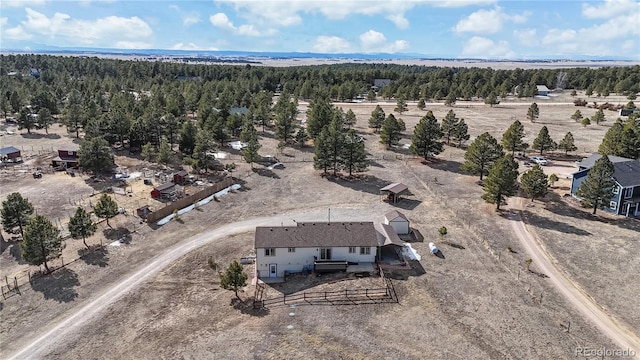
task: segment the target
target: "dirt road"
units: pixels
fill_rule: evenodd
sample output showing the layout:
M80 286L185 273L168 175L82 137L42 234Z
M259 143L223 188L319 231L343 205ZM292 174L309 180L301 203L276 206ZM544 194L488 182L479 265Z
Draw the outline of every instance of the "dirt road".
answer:
M25 359L44 358L53 350L60 347L74 335L78 333L83 325L87 325L116 303L121 298L141 284L152 277L178 259L205 244L224 237L254 230L256 226L262 226L295 225L295 221L321 221L327 218L328 209L324 208L304 213L299 212L256 218L232 223L198 235L184 241L168 249L162 254L150 260L147 264L112 287L90 300L83 306L51 326L43 330L43 334L31 342L24 345L22 349L13 354L9 359ZM337 218L354 221L367 219L383 213L379 206L369 206L365 208L330 208Z
M521 218L520 213L512 216L513 221L512 226L520 241L533 261L534 266L541 272L549 276L549 280L571 305L581 313L594 324L607 336L614 342L620 346L620 350L631 349L635 351L636 358L640 358L640 338L624 325L619 323L608 315L590 296L583 291L570 279L565 276L556 266L547 253L536 239L534 235L529 232ZM520 199L520 206L522 206L522 199Z

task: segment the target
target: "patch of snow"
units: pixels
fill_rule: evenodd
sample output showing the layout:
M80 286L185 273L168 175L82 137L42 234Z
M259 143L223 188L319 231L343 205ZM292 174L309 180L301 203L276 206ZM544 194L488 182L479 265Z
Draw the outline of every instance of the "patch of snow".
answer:
M244 143L240 141L233 141L226 144L235 150L241 150L249 144Z
M209 156L213 156L216 159L225 159L228 157L229 153L223 152L218 152L212 153L214 152L210 152L206 154Z
M401 148L404 149L408 149L410 148L410 144L402 144Z
M110 243L109 246L116 246L118 247L122 245L122 243L118 240L115 241Z
M403 248L403 252L408 258L412 260L416 260L420 261L421 260L421 256L417 253L415 249L412 248L411 244L407 243L406 243Z
M537 95L534 97L537 99L547 99L547 100L551 98L549 96L545 96Z
M130 174L129 177L133 179L138 178L142 176L142 173L140 172L134 172Z

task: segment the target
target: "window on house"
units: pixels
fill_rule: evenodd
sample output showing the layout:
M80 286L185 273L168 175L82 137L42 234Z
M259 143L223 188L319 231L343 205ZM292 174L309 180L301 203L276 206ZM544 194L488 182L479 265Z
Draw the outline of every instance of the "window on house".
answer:
M624 194L624 198L627 199L631 198L633 193L633 188L625 188L623 194Z
M370 255L370 247L361 247L360 250L360 255Z
M275 256L275 248L266 248L265 251L265 256Z
M613 201L611 201L609 205L610 208L615 210L617 207L617 202Z
M331 258L331 248L321 248L320 251L320 256L321 260L330 260Z
M618 186L614 186L613 189L613 194L618 194L619 192L619 188Z
M289 249L288 247L288 252L291 253L295 253L295 249L294 247L290 247Z
M356 253L356 247L349 247L349 253Z

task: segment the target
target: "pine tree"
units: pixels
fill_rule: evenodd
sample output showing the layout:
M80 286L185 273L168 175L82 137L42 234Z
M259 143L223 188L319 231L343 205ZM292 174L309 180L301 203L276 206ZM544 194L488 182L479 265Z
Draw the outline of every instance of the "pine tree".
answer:
M367 101L372 102L376 100L376 93L373 89L369 90L369 91L367 95Z
M498 105L500 102L494 92L492 92L485 98L484 102L485 104L489 104L491 108L492 107L495 105Z
M407 111L408 109L408 107L404 97L400 96L397 100L397 105L395 109L394 107L394 111L399 113L400 114Z
M192 155L194 151L196 140L197 133L197 129L191 120L187 120L183 125L180 132L179 150L184 154L188 155Z
M233 261L226 270L220 281L220 285L223 289L230 290L234 291L236 298L240 300L238 293L239 289L247 285L247 281L248 277L244 271L242 265L236 261Z
M587 204L593 206L593 214L595 214L598 207L602 207L608 205L608 201L614 196L613 189L616 186L613 178L614 170L614 164L609 160L607 155L604 155L596 161L593 167L589 169L586 178L579 187L576 193Z
M162 140L160 144L157 156L157 162L167 164L169 161L171 153L171 148L168 141L166 139L162 139Z
M505 150L510 151L512 157L514 156L516 151L521 150L523 143L522 139L524 138L524 127L517 119L508 129L503 135L502 140L502 144Z
M567 155L569 151L570 152L576 151L577 149L574 142L574 138L571 132L568 132L565 136L558 144L558 148L565 151L565 155Z
M24 239L20 245L22 257L26 262L36 266L43 264L48 273L50 270L46 262L60 257L61 253L64 248L64 244L61 239L60 232L47 218L42 215L37 215L29 221L24 230Z
M605 155L614 155L619 156L619 146L622 141L624 124L619 118L608 130L605 135L598 149L598 153Z
M358 135L354 129L350 129L345 136L345 141L342 156L341 155L342 163L342 167L348 171L350 178L353 172L361 172L366 170L368 166L368 162L366 158L365 141L360 135Z
M453 132L451 135L458 143L458 147L461 147L464 142L470 139L470 135L468 133L468 126L464 120L465 119L461 119L458 123Z
M454 106L457 100L457 94L452 90L450 90L445 100L445 105L448 106Z
M437 120L431 111L428 111L426 115L420 119L419 123L417 124L412 137L412 142L409 151L412 153L422 157L426 160L430 156L440 154L443 150L443 144L440 140L443 134L441 129L437 122Z
M418 101L417 106L417 108L421 110L425 110L426 106L426 104L424 98L422 98Z
M386 116L385 113L382 108L378 105L377 105L375 109L372 111L371 116L369 120L369 128L373 128L376 133L378 132L383 125Z
M329 130L327 125L319 134L314 141L315 150L314 151L314 168L319 169L323 169L324 174L326 174L329 166L331 165L330 153L329 144Z
M305 147L305 143L309 140L309 137L305 128L302 127L301 126L295 136L296 144L297 142L300 147Z
M571 119L577 122L581 120L583 116L580 110L576 110L574 114L571 117Z
M540 155L543 155L543 152L546 151L555 149L557 146L556 142L550 137L547 126L543 126L533 143L533 147L532 148L540 151Z
M150 142L147 142L147 143L143 145L141 151L141 155L143 159L150 162L154 162L156 157L156 153L155 148Z
M345 135L342 131L342 124L340 120L335 118L328 127L328 136L327 138L328 142L327 146L329 158L333 171L333 175L336 176L338 170L339 170L341 162L341 158L345 142Z
M31 113L30 112L28 108L25 107L20 110L17 120L18 125L20 129L27 129L28 134L31 134L30 130L34 128L36 124L35 119Z
M476 138L469 146L464 156L465 160L461 167L462 170L473 174L480 174L480 180L482 180L484 175L488 173L489 169L495 164L495 162L504 157L503 149L496 139L487 132L485 132Z
M246 162L250 164L253 169L253 163L259 160L260 158L258 151L261 147L257 139L258 138L254 138L249 140L246 147L243 148L242 151L243 156Z
M78 207L74 215L70 219L68 224L68 228L72 238L77 239L82 239L84 244L87 249L90 249L86 242L86 238L91 236L95 233L97 229L97 225L91 220L90 214L85 211L82 207Z
M106 219L107 224L110 228L109 219L117 215L118 213L118 206L116 202L112 197L105 193L103 193L96 204L94 208L94 212L96 216Z
M602 109L600 109L592 116L591 120L597 124L595 125L599 125L600 122L604 122L606 120L605 117L604 113Z
M539 108L537 104L537 103L534 102L529 108L527 113L527 117L531 122L535 122L535 121L539 116Z
M483 187L485 192L482 197L487 203L496 204L496 210L500 210L500 205L505 202L505 197L516 195L518 187L517 181L518 173L518 165L513 158L509 156L505 156L496 162L496 163L490 170Z
M637 159L640 155L640 133L635 129L629 125L629 122L623 129L621 140L617 148L617 155L623 157L633 159Z
M393 114L389 114L385 120L383 124L382 128L380 132L381 143L385 144L388 149L398 144L401 137L401 129L402 127L398 121Z
M276 139L284 141L285 145L293 136L295 129L295 118L297 114L297 102L286 101L282 101L282 96L278 101L277 106L273 109L276 111L275 130Z
M349 129L356 124L357 119L355 113L353 112L354 111L350 109L346 112L345 116L345 120L344 123Z
M38 125L45 128L45 131L48 135L48 128L53 122L53 118L49 109L45 107L42 107L38 112Z
M532 168L524 173L521 178L521 183L524 190L531 198L533 203L534 199L544 197L547 193L548 186L549 186L547 177L540 166L541 165L535 164Z
M20 234L24 239L24 228L28 222L30 217L35 212L32 204L18 192L15 192L8 195L6 200L2 202L1 216L3 229L8 233L13 234Z
M86 170L96 173L108 169L113 163L113 154L108 142L103 137L93 137L95 138L84 139L81 144L78 153L78 162L80 167Z
M313 140L317 137L324 127L328 125L332 120L334 113L334 109L329 100L323 97L319 97L310 103L307 113L307 120L306 127L309 135Z
M441 128L448 146L449 145L452 134L455 130L459 123L459 119L456 116L453 110L449 110L449 111L443 120L441 126Z
M584 128L585 127L591 124L590 118L586 117L582 119L581 124Z

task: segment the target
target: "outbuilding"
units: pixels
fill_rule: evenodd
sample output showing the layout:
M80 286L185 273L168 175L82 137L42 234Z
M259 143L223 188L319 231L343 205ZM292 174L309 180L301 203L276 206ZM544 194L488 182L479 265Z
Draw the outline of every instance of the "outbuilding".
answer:
M20 150L12 146L8 147L5 147L0 149L0 160L3 162L14 162L12 163L20 162L22 161L21 154Z
M156 199L161 197L165 197L170 196L175 193L175 184L172 182L167 182L162 184L155 187L154 188L151 192L151 196Z
M550 91L547 86L543 85L536 85L537 95L540 96L548 96L548 95Z
M174 184L177 184L182 185L189 180L188 173L186 170L182 170L174 174L173 175L173 180Z
M408 189L407 185L400 183L392 183L380 189L380 192L383 197L383 200L388 201L393 203L397 203L397 201L401 199L401 195L407 193Z
M410 230L409 221L407 217L403 214L396 210L392 210L384 215L384 224L389 225L394 229L396 234L401 235L409 234Z

